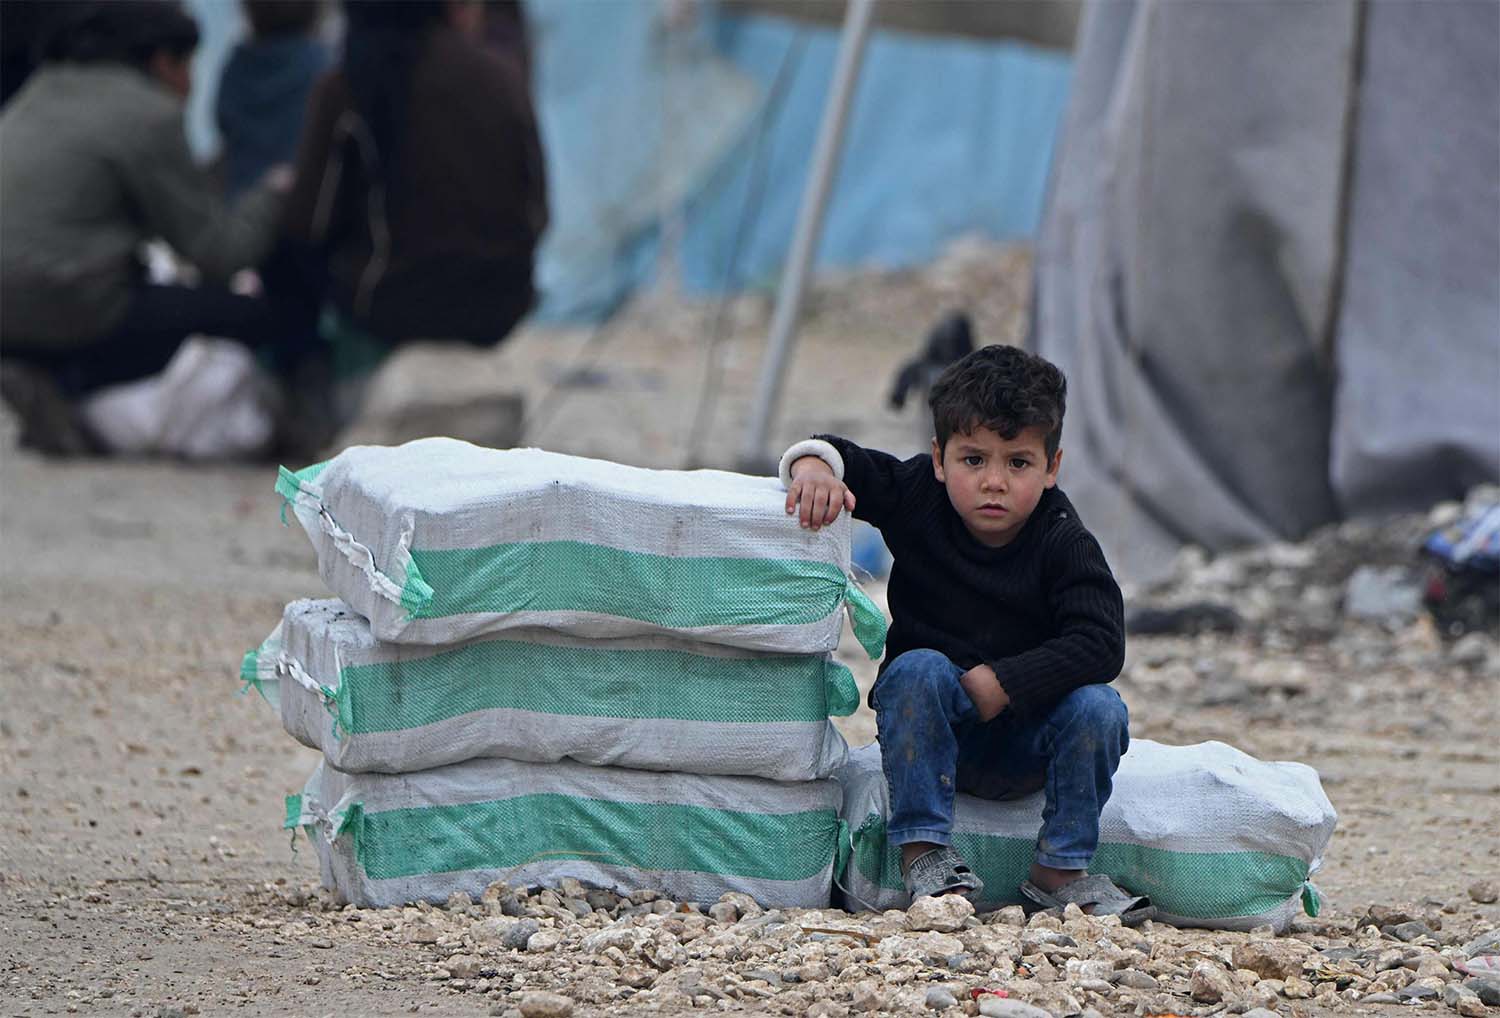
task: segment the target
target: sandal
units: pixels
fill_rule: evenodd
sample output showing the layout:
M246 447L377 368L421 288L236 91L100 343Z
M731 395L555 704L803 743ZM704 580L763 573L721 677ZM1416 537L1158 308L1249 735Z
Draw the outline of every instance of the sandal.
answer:
M1108 876L1101 874L1087 874L1050 892L1044 891L1028 879L1020 885L1020 893L1042 909L1060 909L1071 902L1094 915L1118 915L1123 926L1134 926L1155 916L1156 909L1147 896L1132 895L1118 887Z
M936 896L955 892L976 900L983 890L983 883L956 851L947 845L925 852L912 861L905 877L905 886L912 900L925 896Z

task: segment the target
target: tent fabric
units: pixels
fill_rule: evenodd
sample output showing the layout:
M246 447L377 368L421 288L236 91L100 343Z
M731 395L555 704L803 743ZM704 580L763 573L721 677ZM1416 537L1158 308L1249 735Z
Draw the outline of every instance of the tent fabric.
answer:
M539 254L540 318L552 320L601 318L665 267L690 292L711 293L773 283L787 254L837 56L839 31L777 17L702 8L700 23L688 28L664 23L661 4L634 2L610 4L533 3L526 6L537 60L537 98L555 218ZM864 266L903 267L931 262L958 235L975 231L998 239L1031 235L1040 219L1054 139L1066 101L1070 64L1066 54L1018 43L880 31L869 42L815 265L819 268ZM772 98L784 65L787 85ZM755 214L742 231L748 204Z
M1344 296L1339 318L1336 349L1338 379L1331 470L1336 496L1349 512L1395 511L1458 495L1474 484L1500 478L1500 115L1500 6L1489 0L1443 3L1370 3L1364 43L1364 71L1359 99Z
M1403 1L1371 5L1368 18L1355 2L1200 5L1140 0L1087 6L1075 60L1074 86L1039 243L1031 347L1065 369L1074 395L1064 436L1065 484L1122 577L1143 582L1160 574L1184 542L1216 550L1302 534L1341 515L1430 504L1496 472L1496 382L1500 377L1495 124L1477 105L1496 94L1495 7L1484 3L1443 5L1442 24L1415 30L1435 9ZM1392 94L1414 86L1425 91L1397 104ZM1435 378L1433 364L1447 365L1450 382ZM1422 201L1425 191L1441 191L1447 201Z

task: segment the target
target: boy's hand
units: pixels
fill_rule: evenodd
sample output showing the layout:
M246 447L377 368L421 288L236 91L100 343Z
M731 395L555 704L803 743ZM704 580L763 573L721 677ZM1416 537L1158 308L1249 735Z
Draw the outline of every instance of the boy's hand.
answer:
M988 722L1001 713L1009 704L1009 697L991 667L985 663L966 671L960 678L961 686L969 696L977 711L981 722Z
M826 524L831 524L837 517L841 509L854 510L856 498L843 482L837 478L827 463L817 456L802 456L791 465L790 472L793 479L787 493L786 510L788 515L798 512L801 527L816 530Z

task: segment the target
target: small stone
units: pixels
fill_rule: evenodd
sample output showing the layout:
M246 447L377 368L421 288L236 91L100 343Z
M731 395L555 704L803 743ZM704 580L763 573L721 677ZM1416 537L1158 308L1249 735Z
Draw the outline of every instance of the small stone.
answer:
M739 911L732 902L719 901L708 908L708 915L722 924L733 924L739 920Z
M1008 926L1022 928L1026 927L1026 918L1023 908L1018 905L1010 905L988 914L983 919L984 924L993 925Z
M446 910L462 912L467 910L472 907L474 903L471 897L465 891L454 891L448 898L445 905Z
M568 1018L572 1013L575 1004L569 997L546 991L526 991L519 1000L519 1009L523 1018Z
M576 917L581 919L591 914L595 910L583 898L577 897L568 897L563 900L562 907L569 911Z
M432 924L425 922L416 922L406 928L406 940L411 943L434 944L439 940L439 932Z
M1426 954L1420 957L1416 967L1416 978L1437 978L1445 981L1452 978L1452 974L1447 964L1442 956L1434 954Z
M480 959L472 955L460 954L449 957L444 965L452 977L462 979L469 979L476 978L484 967Z
M1495 903L1500 897L1500 889L1494 881L1481 880L1471 885L1468 889L1469 898L1476 903L1487 904Z
M1466 996L1461 998L1454 1007L1455 1011L1464 1018L1483 1018L1487 1013L1487 1006L1476 996Z
M879 984L871 980L865 980L858 983L853 987L850 1005L851 1010L859 1012L871 1012L881 1010L885 1002L885 995L880 991Z
M619 978L624 984L636 989L644 989L652 986L656 978L656 972L637 966L632 966L622 969Z
M751 895L741 892L725 892L718 901L731 904L735 906L741 918L759 915L764 911L760 905Z
M1278 981L1263 981L1258 984L1247 988L1246 992L1237 998L1230 1009L1247 1010L1261 1009L1266 1010L1273 1010L1280 1004L1277 989L1273 988Z
M805 1012L807 1018L838 1018L843 1013L843 1009L833 1002L825 999L816 1001Z
M1201 1003L1217 1003L1233 996L1238 990L1238 985L1231 975L1223 969L1209 962L1199 962L1191 972L1189 991L1192 999Z
M514 950L524 950L532 936L540 930L540 924L536 919L519 919L512 923L500 940L501 946Z
M1417 982L1402 988L1395 993L1398 1000L1406 1001L1436 999L1440 993L1437 988L1422 982Z
M965 920L974 914L973 905L964 897L954 894L936 896L924 896L915 900L907 910L906 921L907 928L914 931L932 931L951 933L963 929Z
M1118 986L1144 991L1154 991L1158 989L1159 985L1157 980L1147 973L1134 969L1124 969L1114 973L1111 980Z
M1378 905L1371 905L1366 912L1357 922L1357 927L1361 930L1368 926L1380 928L1397 925L1406 922L1413 921L1416 917L1404 910L1398 908Z
M1455 1007L1459 999L1465 996L1477 996L1472 990L1468 990L1457 984L1448 984L1442 992L1442 998L1444 1003L1450 1007Z
M528 938L525 943L525 951L533 953L539 953L549 951L557 947L561 942L563 938L561 933L554 929L540 929Z
M180 1007L165 1005L161 1005L158 1009L157 1014L157 1018L185 1018L185 1011Z
M1289 999L1311 999L1315 994L1315 988L1310 982L1304 979L1295 977L1285 980L1281 993Z
M1112 962L1104 959L1067 959L1064 965L1065 974L1069 980L1080 981L1109 982L1114 973L1114 966Z
M1052 1018L1051 1014L1047 1011L1023 1001L987 994L981 996L978 1001L979 1014L988 1018Z
M1078 946L1077 941L1071 936L1058 930L1042 929L1028 929L1021 937L1023 952L1029 954L1041 953L1047 947L1061 947L1072 948Z
M619 896L610 891L602 889L590 889L584 896L585 902L593 909L597 911L608 911L618 907L620 900Z
M1481 632L1471 632L1461 637L1452 644L1448 651L1448 658L1452 663L1469 666L1483 666L1488 662L1495 648L1495 642Z
M1244 1012L1243 1018L1280 1018L1276 1011L1263 1007L1256 1007Z
M631 904L640 905L655 901L662 897L661 892L655 889L649 888L639 888L629 892L626 898Z
M958 1001L952 992L943 987L935 987L927 991L925 999L925 1006L932 1010L944 1010L957 1006Z
M1302 975L1304 960L1310 949L1300 941L1291 940L1255 939L1237 943L1232 950L1232 958L1235 968L1249 970L1256 973L1260 978L1284 980Z
M1483 1003L1490 1006L1500 1006L1500 979L1484 976L1477 976L1464 980L1463 987L1474 992Z
M1500 929L1495 929L1480 935L1462 946L1462 950L1466 957L1471 959L1481 955L1500 954Z
M1411 921L1394 925L1387 931L1397 939L1408 943L1423 937L1431 937L1433 932L1425 923L1418 921Z
M1361 1004L1400 1004L1402 1000L1392 993L1377 993L1364 996L1361 1000Z

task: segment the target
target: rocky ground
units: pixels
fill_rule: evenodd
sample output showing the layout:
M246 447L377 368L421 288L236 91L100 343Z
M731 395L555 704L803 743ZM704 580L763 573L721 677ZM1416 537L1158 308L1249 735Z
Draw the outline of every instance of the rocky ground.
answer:
M1265 759L1297 759L1316 767L1341 819L1318 880L1329 907L1282 937L1115 925L1079 915L1023 919L1014 910L968 917L956 900L920 913L764 912L739 896L701 910L637 893L624 900L590 888L492 888L479 900L383 911L346 908L318 889L315 854L280 831L282 794L298 789L314 762L254 696L235 696L238 656L266 635L287 599L321 592L302 534L278 526L268 467L191 468L167 463L48 463L6 447L0 454L0 803L0 1014L184 1014L683 1014L702 1009L764 1015L909 1013L1202 1015L1270 1010L1297 1018L1423 1010L1476 1016L1500 1005L1496 982L1469 974L1499 952L1500 906L1500 646L1493 631L1453 638L1415 605L1413 544L1456 505L1415 516L1331 527L1303 541L1213 558L1186 551L1166 584L1128 591L1133 633L1120 689L1131 709L1133 735L1179 744L1218 738ZM764 334L766 301L752 295L728 306L723 343L709 356L715 307L658 297L639 304L605 337L529 330L495 353L412 350L377 383L376 400L445 385L468 394L523 389L532 404L532 443L653 466L729 460L736 449ZM830 426L872 443L916 446L916 419L882 408L886 381L931 321L966 292L988 295L973 309L987 340L1018 336L1026 287L1024 254L963 250L924 273L840 279L818 288L774 442ZM715 412L701 441L688 441L706 363L723 366ZM864 710L841 724L854 745L873 737L873 718Z

